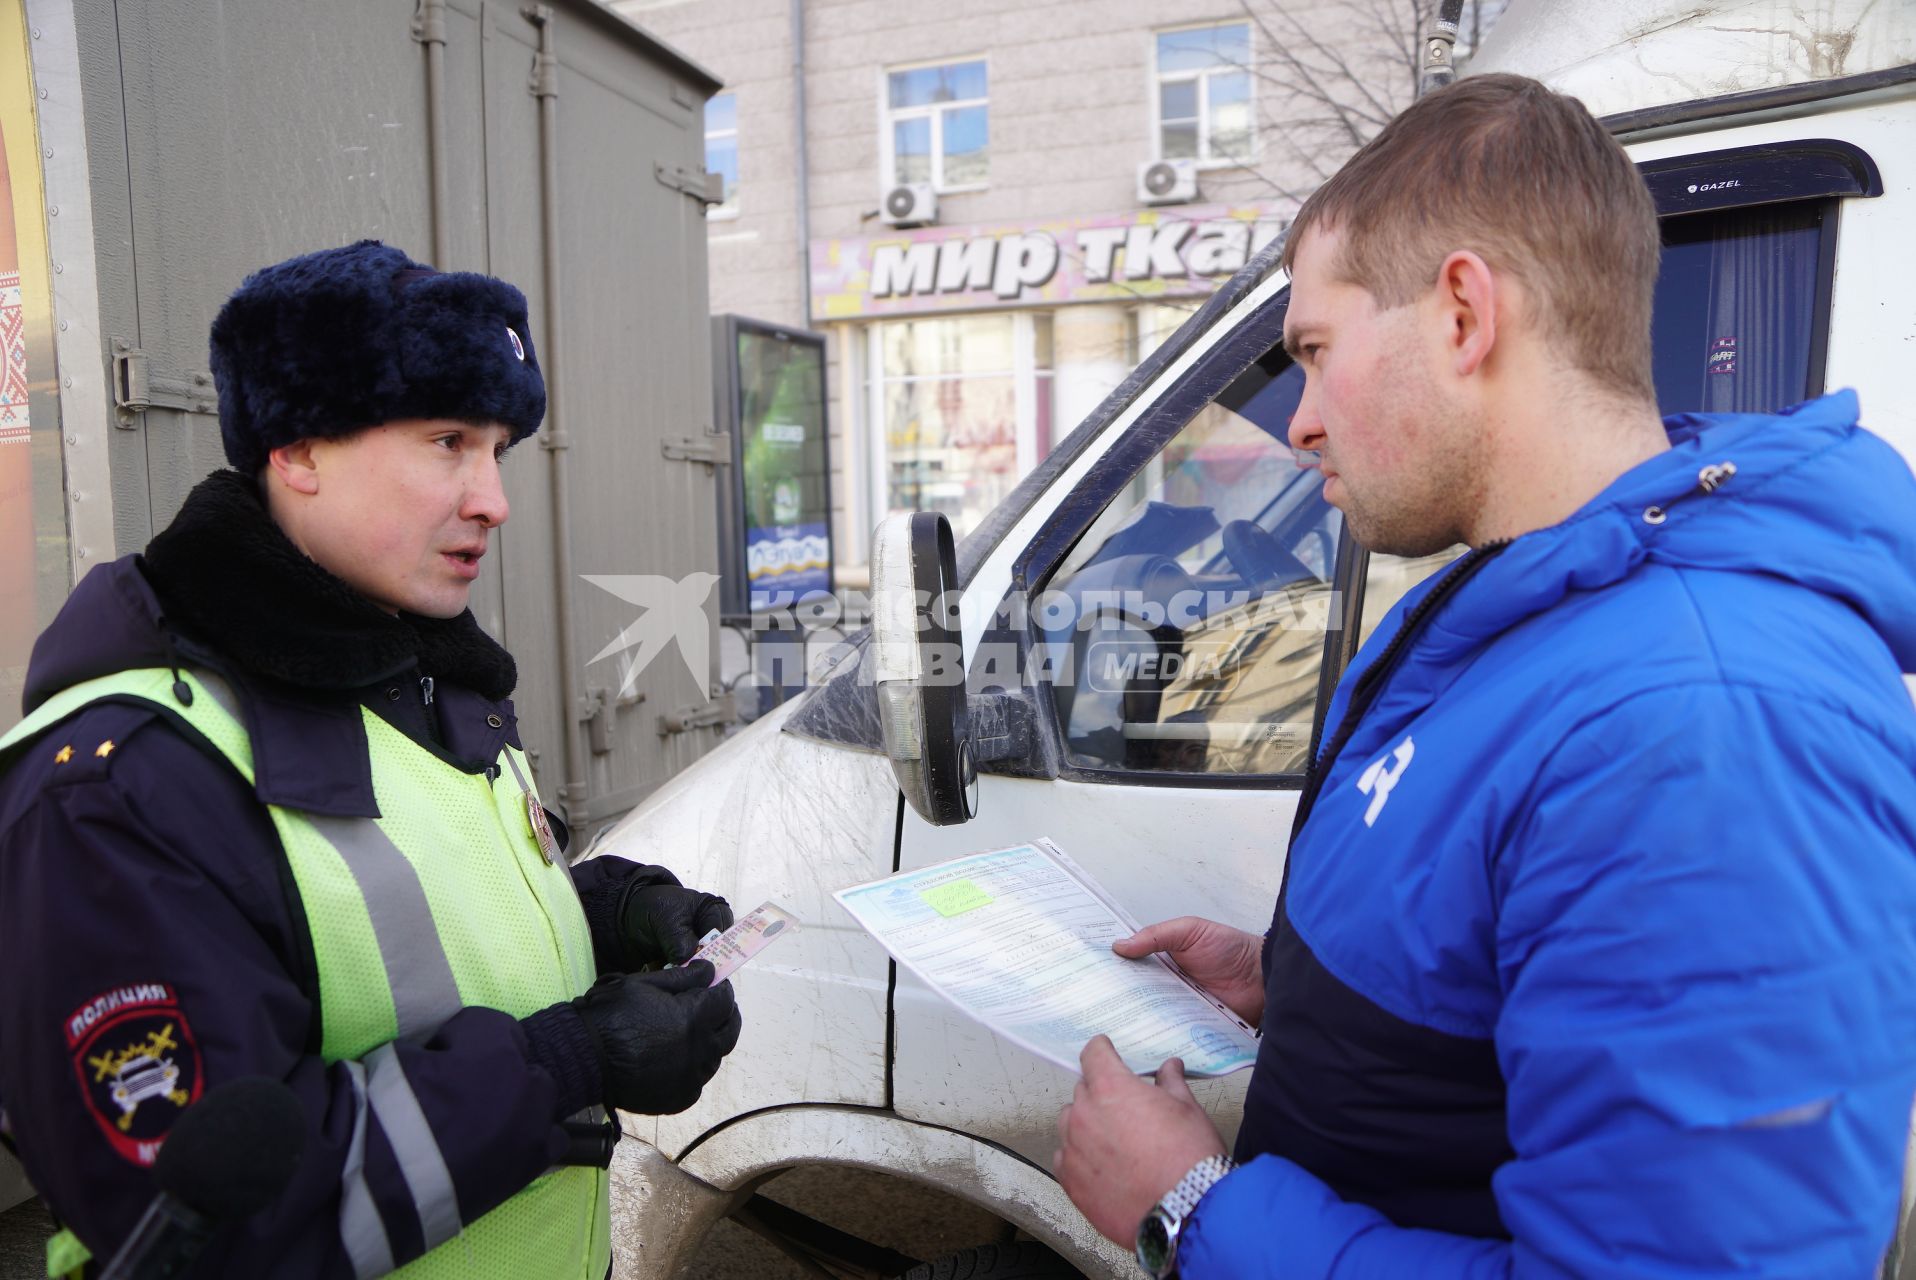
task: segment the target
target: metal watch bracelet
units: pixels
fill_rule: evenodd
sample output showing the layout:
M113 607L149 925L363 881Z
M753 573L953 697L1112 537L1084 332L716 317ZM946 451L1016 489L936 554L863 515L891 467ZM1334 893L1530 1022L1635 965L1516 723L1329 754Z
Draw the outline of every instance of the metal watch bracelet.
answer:
M1217 1154L1206 1158L1193 1167L1160 1202L1160 1207L1181 1222L1190 1214L1204 1194L1218 1181L1237 1166L1227 1155Z
M1136 1250L1138 1261L1147 1274L1161 1280L1177 1275L1177 1246L1184 1222L1207 1192L1237 1166L1228 1156L1217 1153L1198 1162L1147 1214L1139 1226Z

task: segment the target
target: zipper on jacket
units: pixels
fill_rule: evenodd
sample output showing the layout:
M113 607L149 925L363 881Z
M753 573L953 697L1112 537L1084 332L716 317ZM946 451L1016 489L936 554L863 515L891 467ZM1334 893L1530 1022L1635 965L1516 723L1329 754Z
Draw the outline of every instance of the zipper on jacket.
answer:
M1361 718L1376 699L1391 674L1435 610L1457 593L1485 564L1510 545L1509 540L1499 540L1472 551L1449 567L1429 593L1411 610L1381 655L1365 669L1353 688L1344 717L1333 736L1309 766L1288 844L1293 844L1309 816L1332 762L1353 734ZM1289 863L1287 858L1284 878L1288 879Z
M433 704L435 683L433 678L429 676L422 676L419 681L421 693L424 705L429 707Z
M1427 596L1408 615L1382 655L1367 668L1354 687L1345 717L1334 736L1309 766L1291 834L1293 843L1310 812L1332 760L1351 736L1361 716L1375 700L1383 684L1431 613L1474 575L1480 566L1509 545L1509 539L1485 544L1454 563ZM1643 521L1660 526L1677 503L1715 493L1738 472L1734 462L1727 460L1699 468L1696 485L1665 506L1651 505L1642 512Z

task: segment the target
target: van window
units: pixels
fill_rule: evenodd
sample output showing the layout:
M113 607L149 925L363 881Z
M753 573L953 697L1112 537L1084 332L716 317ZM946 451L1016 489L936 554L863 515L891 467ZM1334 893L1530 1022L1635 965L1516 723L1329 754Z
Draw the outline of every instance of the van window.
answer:
M1196 774L1275 775L1301 773L1306 760L1332 597L1330 585L1342 519L1323 501L1317 472L1300 469L1284 435L1302 389L1302 373L1275 350L1240 376L1170 439L1099 516L1053 575L1034 613L1053 677L1048 682L1064 734L1068 761L1076 768Z
M1682 412L1773 412L1820 392L1820 376L1812 383L1811 354L1814 343L1826 206L1819 203L1736 209L1666 219L1662 224L1664 245L1653 313L1654 373L1659 405L1666 415Z
M1416 585L1435 574L1462 555L1467 548L1460 544L1432 554L1409 558L1373 552L1368 558L1364 599L1362 603L1359 647L1368 642L1376 628L1391 608Z

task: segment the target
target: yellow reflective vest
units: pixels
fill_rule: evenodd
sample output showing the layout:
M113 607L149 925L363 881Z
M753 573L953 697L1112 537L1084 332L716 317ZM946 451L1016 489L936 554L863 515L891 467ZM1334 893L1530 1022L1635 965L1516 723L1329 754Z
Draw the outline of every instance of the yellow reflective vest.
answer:
M311 936L318 973L323 1058L349 1072L359 1106L341 1186L340 1233L358 1275L516 1280L546 1276L602 1280L610 1265L608 1176L598 1167L556 1167L475 1221L462 1222L450 1170L397 1058L395 1043L426 1040L460 1008L479 1005L521 1018L585 992L597 975L589 928L566 864L543 853L531 819L537 796L524 753L507 745L488 772L468 775L362 707L379 818L347 818L267 805L292 871ZM104 699L149 703L211 744L251 786L254 780L251 744L231 688L209 672L182 671L190 702L174 696L175 672L148 668L85 681L51 698L0 740L1 751ZM391 1244L360 1164L368 1116L375 1116L399 1158L429 1251L394 1272Z

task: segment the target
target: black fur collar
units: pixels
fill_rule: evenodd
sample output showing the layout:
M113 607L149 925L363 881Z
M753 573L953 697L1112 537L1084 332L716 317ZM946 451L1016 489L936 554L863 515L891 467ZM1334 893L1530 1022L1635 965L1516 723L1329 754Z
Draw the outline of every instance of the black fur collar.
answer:
M139 563L172 624L182 635L232 659L245 670L309 690L342 691L362 688L413 668L497 700L509 696L517 680L512 657L479 627L469 610L449 620L388 614L299 551L267 513L253 481L235 470L216 471L195 487L171 525L153 539Z

